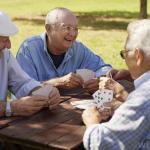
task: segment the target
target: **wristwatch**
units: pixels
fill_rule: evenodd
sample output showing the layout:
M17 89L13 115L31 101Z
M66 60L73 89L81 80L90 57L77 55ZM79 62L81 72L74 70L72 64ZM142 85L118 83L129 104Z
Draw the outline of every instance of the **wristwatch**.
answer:
M8 101L7 100L6 105L5 116L8 117L12 116L12 112L10 102Z

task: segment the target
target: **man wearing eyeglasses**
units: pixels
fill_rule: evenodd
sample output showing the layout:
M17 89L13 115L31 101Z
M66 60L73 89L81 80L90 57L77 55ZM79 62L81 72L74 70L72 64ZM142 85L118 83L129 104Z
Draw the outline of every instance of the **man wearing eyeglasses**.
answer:
M19 50L17 54L17 59L23 69L33 78L39 81L52 84L57 87L68 88L74 88L83 85L83 80L80 76L75 73L77 69L89 69L95 71L97 77L106 74L107 71L111 69L111 65L105 64L101 57L96 55L82 43L76 40L78 33L78 22L76 16L69 10L65 8L55 8L48 13L46 17L45 24L46 33L41 35L32 37L28 39L21 45ZM98 78L86 82L84 85L85 89L89 89L91 91L95 91L98 87Z
M117 109L112 117L109 122L105 123L100 123L102 119L101 115L96 108L87 109L83 113L82 117L87 129L84 135L84 140L83 138L84 145L87 150L99 149L100 150L150 150L150 20L143 20L135 21L129 24L127 29L128 35L125 45L125 50L120 52L122 57L125 61L128 67L129 71L131 75L134 80L135 90L129 94L125 102ZM114 86L118 84L112 84Z

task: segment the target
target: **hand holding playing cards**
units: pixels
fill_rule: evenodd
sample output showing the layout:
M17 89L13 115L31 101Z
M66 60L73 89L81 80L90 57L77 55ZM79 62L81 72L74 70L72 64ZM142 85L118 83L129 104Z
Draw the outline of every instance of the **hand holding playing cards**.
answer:
M51 109L58 105L60 101L60 95L58 90L56 90L58 89L54 87L50 84L45 84L47 85L44 85L37 89L32 92L32 96L33 95L37 96L35 95L44 96L45 96L49 99L47 103L47 107L49 107Z
M83 111L82 117L83 121L86 126L87 127L91 126L91 125L100 123L101 119L100 113L98 111L95 107L91 108L90 108Z
M105 89L103 88L108 89L109 89L113 91L114 95L114 99L115 98L120 101L125 101L128 95L128 93L121 84L120 84L116 81L110 78L106 77L102 77L101 79L100 77L99 88L100 89Z
M63 88L74 88L82 85L83 84L83 80L78 74L72 73L70 73L64 76L59 79L60 81L60 85L59 86Z
M13 114L13 115L18 116L28 116L33 114L37 112L43 108L43 107L47 106L48 102L48 97L42 96L26 96L28 97L23 97L17 100L13 100L11 103L11 107Z
M119 70L115 69L111 69L111 70L107 72L106 76L110 78L113 78L115 80L125 80L132 81L133 80L129 71L124 69Z
M102 120L106 121L107 120L112 116L114 112L122 103L123 102L118 101L114 99L110 102L108 102L104 104L104 109L101 110L100 108L99 111L101 115Z
M83 85L84 89L88 92L92 94L96 91L98 90L99 86L99 79L97 78L93 78L93 79L86 81Z
M53 87L52 91L50 92L49 97L48 103L49 105L49 109L52 109L56 107L60 102L60 95L58 90L56 89L58 88Z

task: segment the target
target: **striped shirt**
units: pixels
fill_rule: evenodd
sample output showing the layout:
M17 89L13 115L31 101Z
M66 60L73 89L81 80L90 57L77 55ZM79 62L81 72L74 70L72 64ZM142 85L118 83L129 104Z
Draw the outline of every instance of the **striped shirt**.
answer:
M128 97L126 101L116 110L113 116L109 122L99 124L95 124L87 129L84 135L83 141L84 145L87 150L150 150L150 71L148 71L134 81L135 89Z

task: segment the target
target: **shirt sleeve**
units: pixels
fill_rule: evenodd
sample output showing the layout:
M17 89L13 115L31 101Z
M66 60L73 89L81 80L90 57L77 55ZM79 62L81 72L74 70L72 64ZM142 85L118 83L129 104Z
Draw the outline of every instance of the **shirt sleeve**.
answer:
M82 63L82 68L86 68L92 70L96 72L96 77L99 77L106 74L106 72L110 70L113 67L109 64L106 64L100 56L96 55L89 49L84 45L80 43L79 45L79 49L81 50L82 49L83 60ZM81 51L80 50L80 55L81 55Z
M33 89L38 86L40 86L40 83L39 82L34 80L27 75L21 68L15 58L13 57L11 53L10 52L10 56L8 60L8 86L9 88L16 97L19 98L25 96L27 96L30 92Z
M109 150L128 149L137 150L140 146L141 142L144 138L148 131L149 132L150 127L149 120L149 111L146 111L150 108L146 105L148 104L143 104L143 106L139 107L139 105L136 105L135 102L131 103L126 102L121 106L119 107L109 122L100 124L96 124L88 128L87 129L84 135L83 141L84 145L87 150Z
M37 73L36 68L34 64L34 62L32 56L31 56L29 48L28 43L26 40L20 47L16 56L16 58L22 69L32 78L38 81L39 81L39 78ZM35 49L32 47L35 47L31 45L30 49Z

